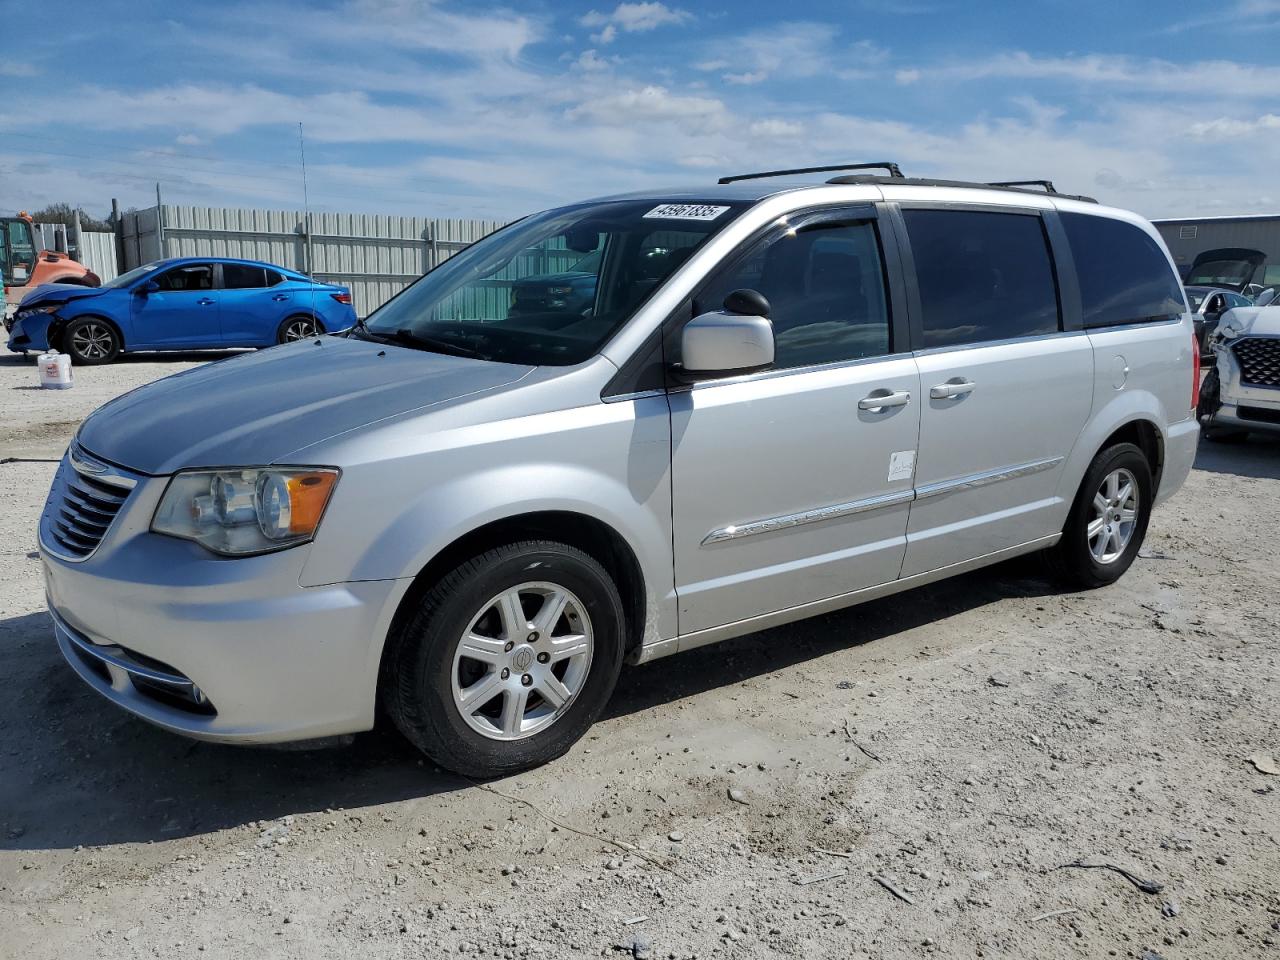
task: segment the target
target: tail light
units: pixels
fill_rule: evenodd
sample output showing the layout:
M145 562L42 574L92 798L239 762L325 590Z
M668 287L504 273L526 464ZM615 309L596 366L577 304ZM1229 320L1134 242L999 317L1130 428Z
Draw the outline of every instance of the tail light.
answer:
M348 292L344 292L340 293L335 293L330 296L336 301L343 304L352 304L352 295Z
M1192 346L1193 369L1191 400L1191 410L1197 410L1199 403L1201 375L1201 351L1199 341L1193 329L1191 336Z

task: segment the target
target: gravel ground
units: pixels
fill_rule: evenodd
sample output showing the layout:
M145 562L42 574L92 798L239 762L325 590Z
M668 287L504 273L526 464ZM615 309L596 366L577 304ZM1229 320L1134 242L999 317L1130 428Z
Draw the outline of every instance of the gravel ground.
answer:
M1187 488L1155 516L1141 559L1118 585L1092 593L1058 592L1028 560L626 671L605 719L564 759L543 769L482 786L430 768L395 734L379 730L330 749L264 750L193 743L132 720L87 689L59 659L44 610L32 530L54 466L35 462L0 463L0 646L8 682L0 704L0 957L439 957L1057 957L1208 958L1280 956L1280 778L1259 773L1246 758L1280 754L1275 543L1280 524L1280 443L1257 440L1238 446L1204 445ZM32 392L33 365L0 360L0 449L62 449L79 417L114 393L189 364L189 358L78 371L72 392ZM1146 894L1116 872L1057 867L1075 862L1116 864L1163 889Z

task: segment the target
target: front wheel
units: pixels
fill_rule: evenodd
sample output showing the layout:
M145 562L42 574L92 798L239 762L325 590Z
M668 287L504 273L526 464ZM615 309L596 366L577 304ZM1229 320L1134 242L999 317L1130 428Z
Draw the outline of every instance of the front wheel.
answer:
M100 319L90 317L75 320L70 323L63 334L64 351L71 356L73 365L99 365L113 362L120 353L121 345L119 336L111 325Z
M277 342L281 344L288 343L315 337L323 333L323 329L315 318L308 316L295 316L287 319L281 324L277 334Z
M1090 465L1074 502L1059 543L1047 553L1054 573L1071 586L1090 589L1107 585L1119 579L1133 562L1145 537L1153 500L1153 487L1150 466L1143 451L1134 444L1120 443L1102 450Z
M616 684L623 658L624 616L616 585L596 559L573 547L550 541L527 541L490 550L459 566L429 590L389 640L380 691L392 720L411 742L442 766L470 777L487 778L515 773L560 757L583 735L603 710Z

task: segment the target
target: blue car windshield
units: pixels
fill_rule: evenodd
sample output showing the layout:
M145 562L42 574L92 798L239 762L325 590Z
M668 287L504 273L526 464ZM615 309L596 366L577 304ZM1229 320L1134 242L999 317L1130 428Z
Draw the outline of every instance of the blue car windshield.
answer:
M153 262L142 265L101 284L101 288L122 288L126 287L162 266L162 262Z
M741 203L661 202L651 199L594 203L556 209L523 219L467 247L375 311L356 335L368 335L409 347L520 364L570 365L591 357L658 287L703 244L747 208Z

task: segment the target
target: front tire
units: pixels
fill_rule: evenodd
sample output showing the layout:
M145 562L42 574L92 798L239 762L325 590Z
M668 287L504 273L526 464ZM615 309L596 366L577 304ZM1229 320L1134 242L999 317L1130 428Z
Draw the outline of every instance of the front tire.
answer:
M1141 547L1149 522L1154 493L1150 465L1142 450L1134 444L1120 443L1104 449L1095 457L1079 489L1059 542L1047 555L1051 569L1060 580L1073 587L1091 589L1114 583L1127 571Z
M64 352L71 356L73 365L91 366L111 363L119 356L122 345L119 335L109 323L95 317L86 317L74 320L68 325L62 336Z
M489 550L451 571L425 594L389 639L381 685L382 699L394 723L413 744L442 767L476 779L503 776L546 763L564 754L596 720L613 692L622 664L625 629L622 602L610 575L594 558L573 547L551 541L526 541Z

